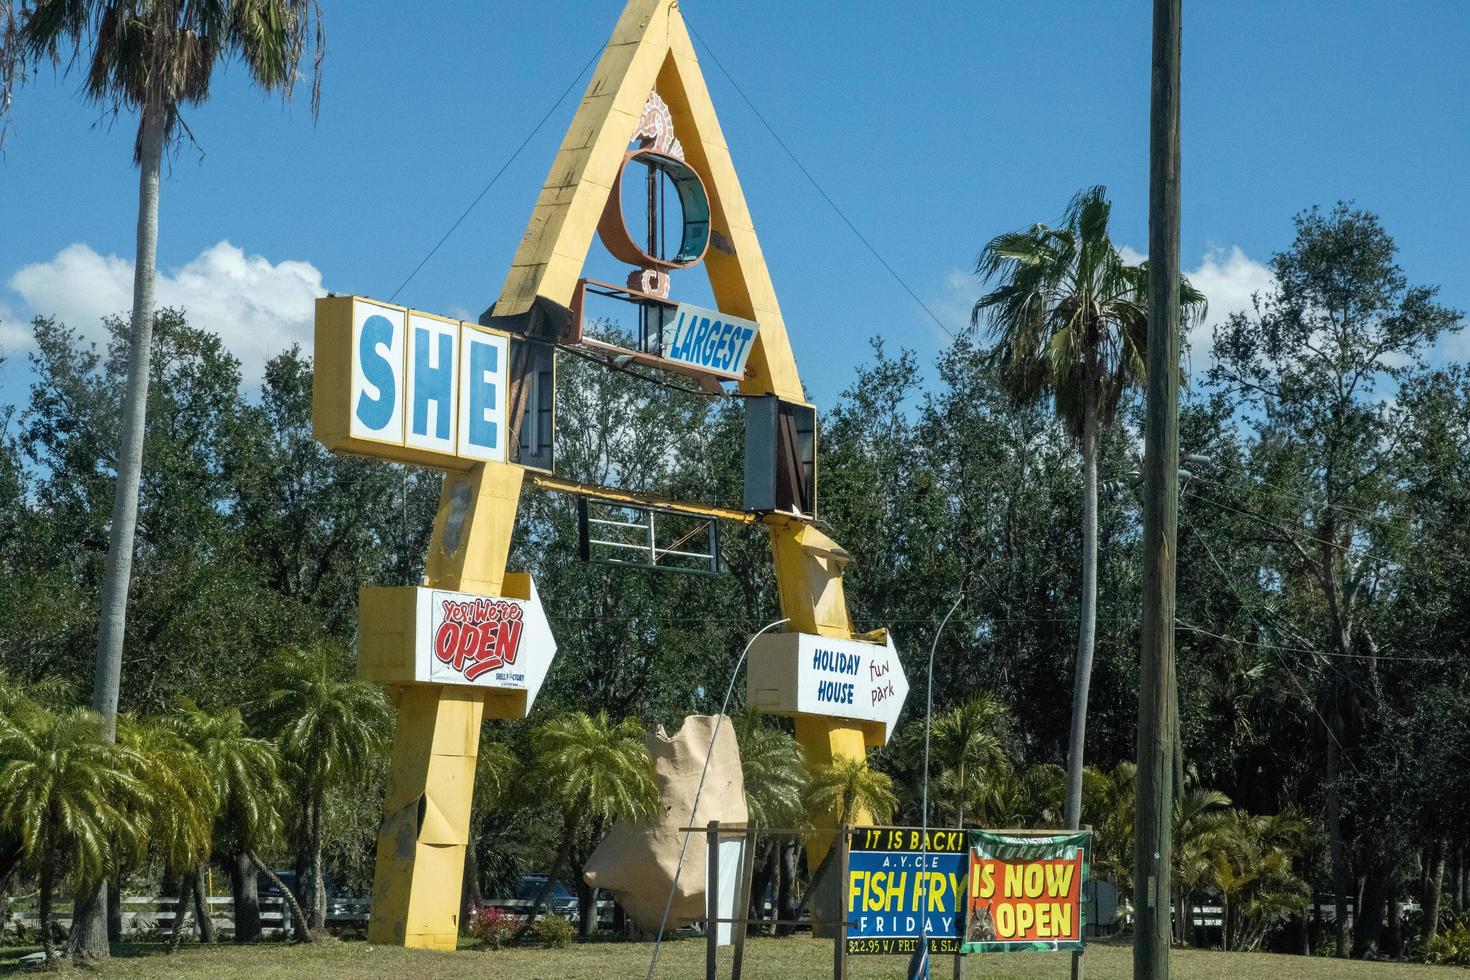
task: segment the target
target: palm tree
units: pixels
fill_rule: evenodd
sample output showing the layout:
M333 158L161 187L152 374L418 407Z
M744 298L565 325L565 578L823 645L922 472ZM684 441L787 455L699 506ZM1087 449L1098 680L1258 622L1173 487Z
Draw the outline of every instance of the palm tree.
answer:
M39 879L42 940L48 963L55 954L51 938L53 896L58 874L69 877L77 889L89 889L104 881L117 865L116 838L129 827L129 814L140 809L147 790L135 775L136 762L130 750L104 740L101 716L79 707L58 714L32 705L21 718L10 716L0 727L0 824L19 838L28 860Z
M1059 824L1064 771L1053 764L1039 763L1024 768L1006 767L993 770L979 791L969 798L968 804L973 814L972 821L981 826L1009 828L1024 827L1051 827Z
M258 850L279 840L283 827L279 806L286 796L280 773L283 763L278 747L272 741L252 736L238 707L214 715L204 711L191 701L185 701L167 721L200 755L217 805L213 835L215 853L224 860L230 871L234 913L234 942L257 943L262 936L256 871L263 872L272 880L288 905L298 939L310 941L311 933L300 905L274 872L257 857Z
M11 682L4 672L0 670L0 739L9 729L27 730L33 727L42 709L26 690ZM8 913L7 903L10 885L24 863L25 851L19 834L0 821L0 942L3 942Z
M1220 895L1223 909L1223 947L1228 950L1250 951L1257 948L1272 925L1290 915L1303 915L1306 910L1308 887L1293 871L1293 861L1300 854L1308 832L1308 824L1294 814L1254 815L1238 809L1226 812L1217 830L1209 881Z
M808 774L800 747L790 733L766 723L764 715L753 709L733 719L739 750L749 819L767 828L797 829L808 824L804 799ZM752 882L750 916L760 918L764 907L763 897L769 888L773 896L778 918L795 918L790 912L794 907L791 875L782 874L784 849L789 864L794 866L798 847L794 839L763 834L757 837L755 863L756 871Z
M205 880L207 859L210 853L217 800L204 761L196 750L173 727L157 719L137 719L125 714L119 718L118 744L130 750L134 775L146 789L147 808L128 821L131 831L147 841L141 856L161 859L166 887L172 886L177 897L170 940L170 952L177 947L192 895L202 941L214 942L213 924L209 916Z
M658 807L658 793L642 724L632 717L614 724L605 711L594 715L573 711L546 721L532 733L533 771L539 795L562 813L562 843L541 895L535 901L522 932L530 927L563 865L571 868L579 903L579 933L584 937L590 934L595 918L594 893L582 877L587 858L615 819L636 820L651 815Z
M319 105L319 66L326 44L317 0L31 0L0 24L0 113L7 107L12 86L33 65L62 60L85 63L83 89L89 100L111 111L139 114L133 161L140 167L139 196L130 346L107 560L101 601L93 705L102 716L105 738L114 739L142 460L153 329L161 161L166 147L186 128L180 120L180 109L206 101L215 64L239 59L260 89L291 95L308 48L314 50L311 108L315 116ZM77 914L81 939L73 944L80 958L106 958L106 890L80 901Z
M955 827L963 827L967 800L981 793L987 779L1011 768L1002 740L1008 727L1008 715L1005 706L996 698L986 695L974 698L933 718L929 733L931 764L937 768L937 777L934 781L939 790L939 802L955 814ZM925 730L921 720L906 727L901 737L900 749L922 765Z
M1209 879L1212 868L1211 858L1218 842L1219 830L1227 815L1224 809L1230 805L1231 799L1222 792L1193 785L1175 792L1172 810L1172 861L1173 893L1176 901L1175 938L1181 942L1189 938L1189 931L1193 918L1193 898Z
M892 820L897 804L892 778L885 773L869 767L863 758L837 757L832 763L819 766L812 772L806 802L810 813L835 813L837 826L851 824L860 815L865 814L876 824L885 824Z
M984 282L998 281L997 287L977 300L972 311L972 329L985 323L995 343L991 356L1000 384L1021 404L1035 404L1050 399L1067 430L1080 443L1084 500L1081 596L1064 817L1068 829L1079 827L1087 705L1095 636L1097 585L1097 464L1100 433L1114 422L1124 391L1146 379L1147 268L1125 263L1108 236L1110 203L1102 186L1082 190L1071 200L1059 228L1038 224L1028 230L998 235L983 248L975 272ZM1204 296L1181 277L1181 306L1185 320L1203 309Z
M807 773L800 747L790 733L766 724L761 713L752 709L732 720L739 748L749 818L769 827L794 827L805 819L804 795Z
M378 686L349 678L345 672L346 657L334 647L324 644L311 649L292 649L277 654L264 664L265 694L258 705L264 729L273 732L301 802L300 827L313 886L304 898L309 929L318 933L325 928L325 887L322 863L322 820L327 794L360 779L374 757L386 746L392 729L392 709Z

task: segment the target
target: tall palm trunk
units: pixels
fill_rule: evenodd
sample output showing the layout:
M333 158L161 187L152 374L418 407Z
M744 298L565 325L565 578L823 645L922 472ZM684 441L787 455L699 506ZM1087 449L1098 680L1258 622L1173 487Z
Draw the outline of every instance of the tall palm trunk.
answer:
M797 840L787 839L782 842L778 858L779 878L777 885L776 904L776 917L780 922L775 929L776 936L789 936L795 931L795 926L791 923L797 916L798 909L795 894L795 885L799 864L800 848Z
M1437 933L1441 898L1441 893L1445 860L1443 841L1435 840L1429 844L1424 857L1425 873L1421 903L1423 911L1423 927L1422 938L1427 943Z
M41 853L39 891L39 922L46 965L51 965L55 953L51 930L55 862L49 834L42 844Z
M579 917L578 928L578 934L581 939L588 939L599 925L595 898L596 892L591 886L587 884L581 872L577 871L575 875L574 888L577 900Z
M778 879L777 868L777 849L774 842L768 839L757 844L757 856L752 884L748 914L750 918L758 922L752 934L759 935L764 934L764 926L759 923L764 917L765 896L768 890L772 890L772 906L774 911L774 891L772 887Z
M198 923L201 943L212 944L218 941L209 905L208 870L205 862L199 862L194 868L192 889L195 905L196 919Z
M122 919L120 882L114 881L109 881L107 887L107 905L106 909L107 927L107 932L109 943L121 942L123 920Z
M472 827L466 846L460 905L460 932L467 933L473 921L477 910L484 901L480 885L480 869L478 857L478 835Z
M175 904L168 948L169 953L175 952L181 940L183 933L183 926L188 917L190 896L193 890L193 882L190 874L184 873L177 878L178 886L176 890L177 898Z
M319 798L313 802L310 818L310 847L312 886L309 894L308 921L313 930L319 931L325 928L326 905L322 855L323 844L321 826L321 813L323 800Z
M1341 728L1337 705L1339 700L1334 693L1327 720L1326 731L1327 735L1325 757L1326 820L1330 849L1330 858L1335 907L1335 956L1346 959L1350 951L1349 943L1350 927L1347 905L1347 859L1345 842L1343 837L1339 780L1340 761L1337 735ZM1336 685L1335 673L1332 684Z
M259 897L255 867L245 853L241 852L232 856L229 862L233 902L234 930L234 942L238 944L258 943L262 937Z
M1079 625L1071 722L1067 763L1064 817L1067 829L1079 829L1087 710L1095 640L1097 588L1098 483L1097 476L1098 432L1098 403L1093 370L1090 363L1084 380L1084 401L1081 439L1083 502L1082 581L1079 609ZM1095 354L1089 354L1089 362L1095 359Z
M143 109L139 138L140 172L133 303L127 377L116 466L116 484L100 608L98 642L92 707L102 715L105 740L115 741L120 681L143 452L155 301L155 281L161 160L165 134L163 107L155 101ZM77 898L71 944L74 958L81 962L108 958L107 913L107 884L100 882L93 896Z

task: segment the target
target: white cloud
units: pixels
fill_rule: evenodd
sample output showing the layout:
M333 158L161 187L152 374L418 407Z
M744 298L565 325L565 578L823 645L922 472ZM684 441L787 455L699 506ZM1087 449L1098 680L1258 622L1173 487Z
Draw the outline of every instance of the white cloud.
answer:
M946 273L943 292L928 304L936 316L955 337L960 336L970 328L970 319L974 302L981 294L979 281L971 272L958 268L952 268ZM928 316L923 316L923 320L936 342L943 346L951 342L952 338L943 333Z
M1266 294L1274 283L1269 268L1248 256L1236 245L1228 249L1216 248L1206 253L1200 267L1185 272L1192 284L1207 296L1208 310L1205 320L1192 328L1189 337L1192 363L1201 370L1209 364L1213 340L1213 329L1234 313L1251 309L1253 294Z
M26 323L5 304L0 301L0 359L13 359L17 353L29 348L31 341L31 333Z
M1210 363L1210 349L1214 344L1214 328L1238 311L1251 309L1251 295L1272 289L1272 270L1246 255L1237 244L1227 248L1210 248L1194 269L1185 269L1185 275L1211 304L1204 320L1189 331L1189 360L1202 369ZM949 269L944 290L931 304L941 320L963 326L970 322L970 307L980 295L979 279L960 269ZM1127 245L1120 245L1117 253L1126 263L1137 264L1149 259L1147 255Z
M159 269L156 285L157 305L184 308L191 324L219 334L228 350L240 359L247 384L259 381L266 361L295 342L311 347L314 299L324 294L321 272L308 262L289 260L274 263L259 254L249 254L227 241L220 241L176 269ZM99 320L107 314L126 314L131 307L133 261L113 255L102 256L83 242L67 246L46 262L25 265L7 283L24 301L30 315L50 315L76 328L84 337L101 342L106 334ZM31 348L31 336L26 324L7 319L0 327L0 342L11 355Z
M1189 366L1202 371L1210 362L1214 328L1234 313L1251 309L1253 294L1268 292L1273 282L1269 267L1245 254L1239 246L1211 248L1203 257L1197 267L1185 270L1186 278L1208 298L1208 313L1203 322L1195 324L1189 332ZM1118 248L1120 257L1128 264L1137 264L1147 260L1147 255L1127 245ZM967 281L956 270L951 273L950 285L968 284L974 292L973 279Z

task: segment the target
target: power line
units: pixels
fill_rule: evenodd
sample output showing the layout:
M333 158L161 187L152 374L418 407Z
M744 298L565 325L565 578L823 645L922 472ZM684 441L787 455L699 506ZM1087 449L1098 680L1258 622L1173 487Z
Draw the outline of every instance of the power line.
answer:
M1281 655L1280 650L1276 645L1262 645L1270 651L1288 679L1297 690L1307 707L1320 722L1325 733L1337 747L1343 760L1361 777L1361 772L1317 706L1315 700L1305 688ZM1269 629L1265 623L1249 611L1250 604L1236 587L1234 582L1209 547L1207 541L1185 521L1187 525L1200 540L1226 585L1246 607L1247 614L1261 626ZM1200 632L1206 632L1182 623L1176 615L1175 624ZM1288 632L1294 633L1304 642L1310 644L1309 640L1288 626ZM1218 637L1227 641L1233 640L1228 637Z
M1344 659L1379 660L1438 664L1458 663L1462 661L1455 658L1418 657L1381 654L1357 654L1323 650L1316 648L1289 647L1276 644L1245 640L1212 632L1188 623L1182 620L1176 619L1177 625L1192 632L1244 646L1249 646L1278 651L1310 654L1325 657L1332 657Z
M951 340L957 339L955 335L909 285L854 224L796 156L724 66L707 41L690 25L685 25L704 48L714 63L767 131L823 199L889 274Z
M1191 478L1227 491L1236 490L1268 498L1298 501L1318 510L1340 510L1350 514L1357 514L1360 520L1391 532L1410 532L1412 527L1396 526L1391 519L1377 516L1365 509L1339 504L1328 504L1302 493L1297 493L1262 480L1258 485L1230 484L1194 473ZM1417 550L1430 552L1455 562L1463 562L1467 556L1460 550L1432 540L1420 540L1413 545ZM1407 520L1410 525L1416 524L1425 531L1444 530L1450 527L1459 527L1459 523L1442 518L1435 519L1426 515L1410 515Z
M393 301L449 238L520 154L566 98L603 51L604 46L600 43L592 55L516 149L510 155L473 200L389 298L389 303Z
M1187 490L1181 490L1181 494L1220 508L1249 518L1285 536L1299 536L1309 541L1335 548L1341 547L1345 550L1358 552L1367 558L1392 565L1401 564L1394 559L1375 554L1360 547L1349 544L1343 545L1280 525L1260 515L1234 507Z

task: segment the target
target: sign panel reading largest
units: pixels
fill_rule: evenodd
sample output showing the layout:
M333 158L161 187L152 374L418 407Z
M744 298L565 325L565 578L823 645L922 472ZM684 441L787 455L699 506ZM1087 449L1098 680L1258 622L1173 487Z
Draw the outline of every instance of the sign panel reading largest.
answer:
M757 322L717 311L680 303L669 326L665 327L665 334L661 355L666 359L690 366L711 374L738 380L743 378L752 343L759 329Z

